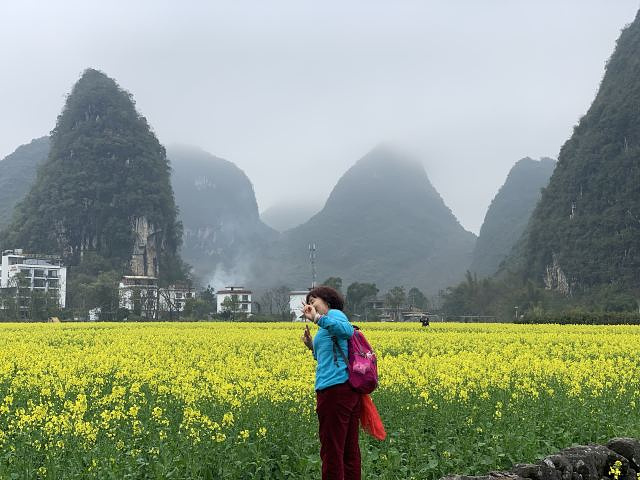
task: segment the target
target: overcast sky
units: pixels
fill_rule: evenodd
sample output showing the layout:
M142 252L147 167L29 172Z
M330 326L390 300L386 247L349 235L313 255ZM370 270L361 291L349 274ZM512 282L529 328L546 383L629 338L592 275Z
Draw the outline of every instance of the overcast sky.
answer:
M279 202L309 197L323 203L339 176L378 142L393 142L421 156L432 182L465 228L478 233L489 204L514 163L522 157L557 156L558 151L592 101L621 29L634 19L640 0L409 0L172 1L150 0L52 1L0 0L0 159L18 146L50 131L74 82L86 67L101 69L134 95L139 111L147 117L162 144L184 143L197 145L240 166L252 180L261 211ZM302 184L305 174L315 183L311 186Z

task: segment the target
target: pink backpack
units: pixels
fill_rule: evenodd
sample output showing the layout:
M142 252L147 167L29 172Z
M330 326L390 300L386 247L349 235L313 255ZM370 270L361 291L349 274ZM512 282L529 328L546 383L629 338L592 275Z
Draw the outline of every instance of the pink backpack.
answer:
M348 340L348 360L338 344L336 337L332 337L333 345L334 362L337 362L336 350L338 350L348 367L349 377L348 381L354 390L360 393L367 394L371 393L378 385L377 361L376 356L372 348L358 327L354 325L354 333Z

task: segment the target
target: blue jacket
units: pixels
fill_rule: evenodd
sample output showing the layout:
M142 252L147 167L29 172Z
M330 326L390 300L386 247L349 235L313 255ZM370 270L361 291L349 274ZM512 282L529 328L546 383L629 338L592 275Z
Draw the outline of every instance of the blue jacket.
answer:
M353 335L354 330L345 314L341 310L332 309L318 320L318 326L320 327L313 340L313 355L317 362L316 371L315 390L320 390L335 385L343 383L348 380L348 368L344 361L340 352L336 351L337 367L334 358L332 335L336 337L339 345L347 358L348 356L348 344L347 340Z

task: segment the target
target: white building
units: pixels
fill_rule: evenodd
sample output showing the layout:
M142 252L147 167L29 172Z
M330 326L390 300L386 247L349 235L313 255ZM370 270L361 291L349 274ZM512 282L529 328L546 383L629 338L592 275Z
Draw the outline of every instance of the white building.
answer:
M158 292L157 278L149 276L123 276L119 284L119 306L147 318L154 318L157 312Z
M23 249L3 250L0 274L0 288L13 288L18 287L19 273L25 281L21 287L27 288L31 291L38 291L55 294L60 307L64 308L66 304L66 288L67 268L62 266L60 257L48 255L23 253Z
M185 304L188 299L195 297L193 290L189 285L177 284L175 285L171 285L166 288L161 288L159 292L160 309L163 311L183 312Z
M252 292L240 286L229 286L224 289L216 291L217 309L219 313L227 310L227 307L223 306L225 299L228 303L232 302L236 304L235 313L252 313Z
M300 318L302 315L302 305L305 300L309 290L297 290L289 292L289 308L291 316L293 321L304 321L304 318Z
M165 288L159 288L157 278L152 276L130 275L123 276L119 284L119 307L123 308L147 318L156 318L160 312L182 312L187 300L195 297L193 290L190 286L181 284L171 285Z

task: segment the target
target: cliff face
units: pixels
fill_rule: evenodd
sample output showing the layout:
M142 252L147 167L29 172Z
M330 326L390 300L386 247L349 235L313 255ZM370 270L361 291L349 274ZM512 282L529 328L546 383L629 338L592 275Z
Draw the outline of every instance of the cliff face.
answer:
M21 246L26 249L61 254L71 266L81 263L86 253L91 252L109 260L114 269L124 271L128 265L133 273L162 274L163 264L174 265L179 262L176 252L181 239L181 227L176 218L177 214L170 182L170 171L165 151L151 131L146 119L138 114L131 96L102 72L88 69L74 86L52 133L50 154L38 172L37 179L2 235L2 245Z
M130 270L132 275L149 276L159 276L158 254L159 246L157 244L157 239L160 233L155 230L154 225L150 225L146 217L136 217L132 219L132 228L134 235L134 243L130 263Z

